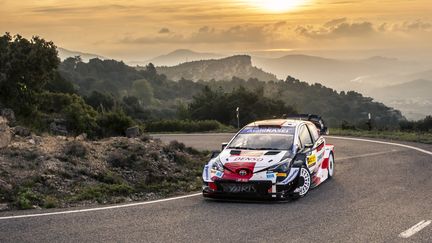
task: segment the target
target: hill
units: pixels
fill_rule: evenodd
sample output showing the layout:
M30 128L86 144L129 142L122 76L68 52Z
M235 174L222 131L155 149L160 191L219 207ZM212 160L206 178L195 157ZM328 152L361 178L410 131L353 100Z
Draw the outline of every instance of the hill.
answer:
M162 74L166 75L169 79L174 80L186 79L195 81L202 80L206 81L211 80L229 80L235 77L245 79L256 78L263 81L276 81L278 80L276 76L270 73L264 71L252 65L251 57L246 55L238 55L221 59L196 61L185 63L171 67L161 66L163 67L157 67L157 71Z
M162 55L154 58L146 62L146 64L151 63L152 63L157 66L172 66L179 65L179 64L187 62L204 60L222 58L223 56L218 54L210 53L201 53L186 49L179 49L164 55Z
M385 87L372 90L366 94L376 97L376 99L398 108L405 114L408 119L418 120L423 118L428 115L432 115L432 97L431 93L432 87L432 81L428 80L420 79L404 83Z
M138 70L116 60L106 60L92 59L89 63L77 62L71 59L65 60L60 66L60 73L67 80L71 82L77 87L80 94L86 96L91 95L94 90L113 96L119 100L135 96L139 102L134 104L141 110L146 110L143 116L138 116L139 119L179 118L182 113L194 99L198 95L208 86L213 90L221 90L226 93L231 93L238 88L243 87L264 97L283 101L286 105L294 107L298 112L307 113L320 113L333 126L339 126L343 120L352 123L364 123L368 112L373 113L379 123L385 126L397 126L399 120L403 120L403 116L398 111L388 107L381 103L374 102L372 98L367 98L356 92L338 92L319 84L312 85L290 77L286 81L264 82L257 79L244 79L228 77L222 73L228 69L227 65L231 60L233 65L246 65L250 67L250 57L246 56L229 57L227 62L216 60L216 64L207 71L208 65L199 70L192 69L188 70L191 75L197 72L202 75L208 72L221 73L221 77L225 77L225 80L196 81L182 79L178 81L172 81L169 77L159 73L153 65L149 65L145 68ZM130 115L136 118L137 112L131 112Z
M57 49L59 57L62 60L64 60L70 57L80 56L81 58L84 62L88 62L91 59L97 58L100 59L106 59L105 57L95 54L81 52L77 51L73 51L58 47Z
M288 55L278 58L253 58L254 65L277 75L280 78L284 78L289 75L305 80L311 83L317 82L334 88L338 90L354 90L361 91L373 87L395 84L391 80L384 78L390 75L401 74L421 69L417 64L418 63L401 61L397 59L378 56L365 59L349 60L336 59L305 55Z

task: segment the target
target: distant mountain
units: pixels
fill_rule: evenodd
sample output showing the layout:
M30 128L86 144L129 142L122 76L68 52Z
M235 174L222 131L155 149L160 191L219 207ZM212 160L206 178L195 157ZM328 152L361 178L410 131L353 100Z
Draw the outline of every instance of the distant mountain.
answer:
M166 75L169 79L174 80L186 79L195 81L202 80L206 81L213 80L231 80L233 76L243 79L256 78L262 81L278 80L276 76L270 73L264 71L252 65L251 57L246 55L238 55L216 60L206 60L183 63L179 65L171 67L161 66L163 67L156 67L158 72Z
M206 60L211 59L215 59L225 57L222 55L211 53L204 53L196 52L191 50L183 49L179 49L170 53L156 57L150 60L146 61L145 65L146 64L151 62L152 63L156 66L173 66L178 65L182 63L194 61Z
M396 108L402 111L407 118L415 120L421 119L428 115L432 115L432 97L431 93L432 89L432 81L422 79L418 79L413 81L395 85L385 87L372 90L365 94L372 96L378 100Z
M368 93L375 95L373 96L391 99L396 99L419 98L432 98L432 81L421 79L416 80L400 84L385 87L373 90Z
M106 59L105 57L95 54L79 52L80 51L72 51L59 47L57 48L58 54L61 60L65 60L66 58L71 57L80 56L81 58L84 62L88 62L89 60L94 58L98 58L102 60Z
M325 58L316 56L302 55L287 55L279 58L260 58L258 57L253 59L254 65L275 74L280 78L284 79L289 75L311 83L317 82L329 86L338 90L361 90L370 86L376 87L393 84L390 80L383 79L383 82L377 82L376 77L381 77L398 73L402 74L414 71L421 70L415 62L405 62L397 59L378 56L365 59L353 60L344 60Z

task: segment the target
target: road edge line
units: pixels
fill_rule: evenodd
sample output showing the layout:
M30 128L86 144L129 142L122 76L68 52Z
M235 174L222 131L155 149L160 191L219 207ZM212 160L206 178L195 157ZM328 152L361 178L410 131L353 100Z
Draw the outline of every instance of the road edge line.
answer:
M159 200L140 202L132 203L128 204L116 205L101 207L94 208L82 209L66 211L62 211L46 213L32 214L20 215L6 216L0 217L0 220L13 219L24 218L37 217L48 216L57 215L68 214L77 213L88 212L105 210L112 209L124 208L143 205L152 204L163 202L176 200L181 199L189 198L197 196L202 195L202 193L195 193L193 194L192 194L181 196L162 199L157 199Z
M197 193L181 196L168 198L151 201L140 202L127 204L109 206L94 208L83 209L66 211L62 211L46 213L32 214L20 215L6 216L0 217L0 220L13 219L25 218L36 217L48 216L57 215L68 214L97 211L113 209L130 207L157 203L162 202L171 201L181 199L189 198L197 196L202 195L202 193ZM327 138L339 139L346 140L359 141L375 143L382 144L397 146L412 149L432 156L432 152L412 146L403 144L382 141L366 139L334 136L324 136Z
M422 153L427 154L432 156L432 152L427 150L412 146L404 144L397 143L391 142L387 142L383 141L366 139L360 138L343 137L337 136L325 136L325 138L329 138L345 140L359 141L375 143L389 145L397 146L412 149Z
M432 223L432 221L430 220L423 220L418 223L410 228L399 234L399 237L404 238L408 238L419 232L425 228L430 224Z

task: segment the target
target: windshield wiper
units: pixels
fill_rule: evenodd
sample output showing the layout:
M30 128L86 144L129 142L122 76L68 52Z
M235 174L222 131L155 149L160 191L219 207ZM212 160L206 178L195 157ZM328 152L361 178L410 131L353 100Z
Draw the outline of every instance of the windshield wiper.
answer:
M228 147L228 149L237 149L246 150L250 150L253 148L243 147Z
M281 150L283 149L277 148L267 148L263 147L265 148L256 148L256 150Z

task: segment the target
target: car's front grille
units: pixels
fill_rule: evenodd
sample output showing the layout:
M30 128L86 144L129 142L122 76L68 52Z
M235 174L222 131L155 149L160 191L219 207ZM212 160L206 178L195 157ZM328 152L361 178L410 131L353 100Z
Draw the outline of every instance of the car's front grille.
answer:
M218 190L226 193L245 194L258 194L262 195L267 194L272 185L272 181L258 181L246 182L226 181L218 181L216 183Z

